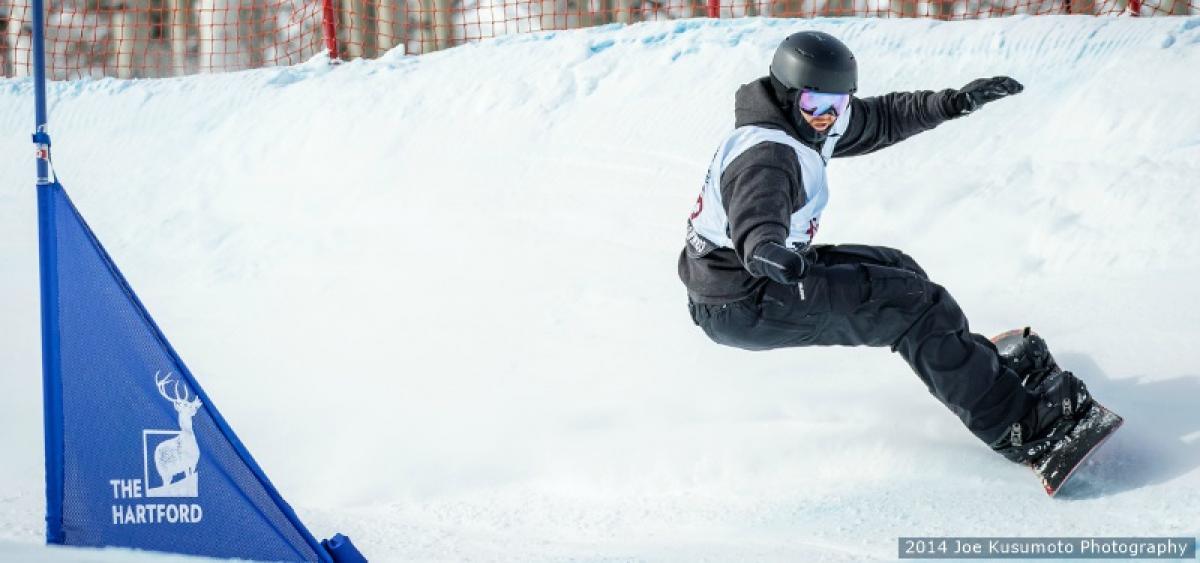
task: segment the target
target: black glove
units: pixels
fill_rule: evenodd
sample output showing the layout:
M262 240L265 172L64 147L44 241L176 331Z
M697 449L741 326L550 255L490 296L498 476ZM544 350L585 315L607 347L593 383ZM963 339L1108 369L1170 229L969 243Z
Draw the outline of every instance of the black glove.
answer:
M952 100L955 108L962 114L973 112L983 105L1007 96L1023 92L1023 85L1014 79L1004 76L998 76L991 78L983 78L972 81L953 94Z
M774 281L784 284L797 284L803 279L808 270L809 262L807 256L796 250L791 249L775 242L764 242L755 249L748 264L748 271L757 277L765 276Z

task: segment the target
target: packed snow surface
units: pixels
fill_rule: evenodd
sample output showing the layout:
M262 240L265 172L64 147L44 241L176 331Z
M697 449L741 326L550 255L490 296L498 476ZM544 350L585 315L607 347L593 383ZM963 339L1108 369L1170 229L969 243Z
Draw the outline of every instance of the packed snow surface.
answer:
M320 59L301 66L163 80L89 80L51 84L49 96L57 173L130 282L218 407L316 536L345 532L374 560L824 561L895 558L898 536L1200 536L1200 313L1194 290L1200 275L1200 17L1103 18L1063 16L956 22L869 19L677 21L509 36L416 58L398 54L333 66ZM774 46L802 28L828 31L852 46L860 65L860 95L960 86L979 76L1012 75L1026 91L874 155L835 161L829 167L832 195L817 242L858 242L902 247L953 294L983 335L1032 324L1100 399L1128 420L1063 499L1049 500L1029 471L988 452L922 385L899 356L880 348L793 349L754 353L716 346L691 324L675 269L686 220L717 142L732 125L733 92L764 73ZM0 279L0 558L58 557L33 545L43 540L39 325L31 81L0 80L0 152Z

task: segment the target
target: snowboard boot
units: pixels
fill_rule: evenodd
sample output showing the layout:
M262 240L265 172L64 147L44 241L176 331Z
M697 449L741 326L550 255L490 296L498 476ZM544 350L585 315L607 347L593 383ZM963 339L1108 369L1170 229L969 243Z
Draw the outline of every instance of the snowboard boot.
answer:
M1066 436L1080 419L1085 418L1092 405L1092 400L1085 384L1068 371L1061 370L1053 359L1044 340L1027 328L998 335L993 341L999 352L1002 365L1014 371L1020 377L1024 387L1038 397L1036 405L1018 421L1013 423L1008 432L990 446L1012 462L1033 464Z
M1043 378L1059 369L1044 340L1027 327L1002 333L992 339L998 351L1002 365L1012 370L1022 378L1023 385L1028 389L1033 389Z

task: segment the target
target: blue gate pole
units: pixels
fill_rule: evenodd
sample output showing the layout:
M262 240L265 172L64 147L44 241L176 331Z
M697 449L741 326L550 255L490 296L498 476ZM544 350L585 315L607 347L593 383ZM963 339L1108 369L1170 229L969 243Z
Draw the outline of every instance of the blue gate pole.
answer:
M47 122L47 117L45 83L45 56L44 35L45 15L44 0L32 0L33 16L33 64L36 124L34 142L38 149L37 158L37 171L38 185L50 184L49 171L49 138L46 130Z
M47 509L46 516L46 532L47 544L62 544L65 540L63 528L62 507L63 494L61 364L59 352L59 310L55 198L58 185L51 180L50 139L47 130L47 117L44 36L45 14L44 0L32 0L33 18L33 65L36 125L33 140L36 148L42 336L43 387Z

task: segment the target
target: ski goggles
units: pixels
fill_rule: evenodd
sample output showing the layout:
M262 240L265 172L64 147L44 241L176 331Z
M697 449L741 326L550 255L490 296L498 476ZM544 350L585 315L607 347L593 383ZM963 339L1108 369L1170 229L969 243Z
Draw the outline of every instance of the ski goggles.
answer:
M797 97L797 105L800 111L815 117L832 111L835 116L843 115L849 104L851 94L821 93L802 89Z

